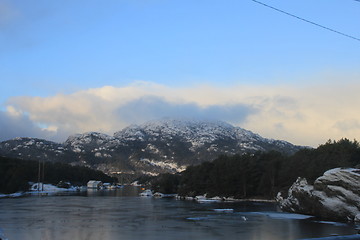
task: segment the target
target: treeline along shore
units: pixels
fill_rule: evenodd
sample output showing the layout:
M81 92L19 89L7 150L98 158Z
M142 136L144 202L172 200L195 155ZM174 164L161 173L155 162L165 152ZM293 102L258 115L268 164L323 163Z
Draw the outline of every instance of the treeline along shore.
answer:
M298 177L304 177L311 183L329 169L340 167L359 167L360 163L360 150L359 143L355 140L342 139L338 141L329 141L322 145L316 148L305 148L290 156L286 156L274 151L263 153L249 154L229 156L222 155L212 162L205 162L200 165L195 166L191 166L181 173L175 175L171 174L162 174L156 177L140 179L143 182L148 182L153 190L162 193L177 193L182 196L194 196L206 194L210 197L218 196L223 197L231 197L241 199L247 198L274 199L278 192L286 193L289 188Z
M92 179L96 179L105 182L115 182L117 179L111 177L100 171L80 166L73 166L63 163L40 162L36 161L14 159L12 158L0 157L0 193L4 193L4 194L22 191L27 191L29 188L29 182L38 182L40 173L42 182L56 185L61 181L71 182L72 184L79 185L86 185L87 182Z
M264 199L273 199L279 191L285 193L298 177L305 177L310 184L327 170L339 167L360 167L360 149L359 142L342 139L338 141L329 141L316 148L304 148L292 155L288 156L275 151L230 156L222 155L213 161L194 166L189 166L185 171L175 174L161 174L155 177L144 176L137 180L141 183L149 184L154 191L164 193L176 193L182 196L194 196L206 194L209 198L214 196L231 197L239 199L255 198ZM29 182L37 182L39 174L39 162L2 157L0 157L0 193L12 193L20 191L26 191L29 187ZM61 181L68 181L74 184L85 185L87 181L94 179L106 182L117 182L116 178L111 177L102 172L85 167L76 166L60 163L45 162L43 177L45 183L56 184Z

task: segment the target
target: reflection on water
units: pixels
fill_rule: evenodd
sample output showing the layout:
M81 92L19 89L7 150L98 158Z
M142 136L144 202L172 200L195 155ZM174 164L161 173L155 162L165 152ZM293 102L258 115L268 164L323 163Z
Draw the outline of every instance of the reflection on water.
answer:
M338 225L325 222L317 222L288 214L280 213L274 204L263 203L259 204L249 203L213 203L201 204L190 201L180 201L168 199L138 198L139 188L129 187L114 191L97 191L81 193L74 196L60 196L32 197L13 199L0 199L0 229L9 240L32 240L36 239L47 240L73 239L80 240L110 240L167 239L261 239L273 240L284 239L294 239L324 236L328 236L332 234L355 234L354 226L348 225ZM234 209L233 212L217 210L222 209Z

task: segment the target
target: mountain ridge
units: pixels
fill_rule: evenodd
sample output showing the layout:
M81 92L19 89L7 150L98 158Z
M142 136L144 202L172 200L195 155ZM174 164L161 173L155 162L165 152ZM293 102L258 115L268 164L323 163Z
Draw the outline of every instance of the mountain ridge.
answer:
M0 155L20 158L26 160L56 161L69 163L73 165L83 165L109 173L145 174L154 175L165 172L178 172L184 170L186 166L198 164L205 161L210 161L222 154L229 155L269 151L274 150L287 154L291 154L302 148L285 141L264 138L248 130L217 120L206 120L161 119L138 125L131 125L115 133L111 136L103 133L93 132L71 135L64 143L56 143L42 139L30 138L17 138L6 141L0 142Z

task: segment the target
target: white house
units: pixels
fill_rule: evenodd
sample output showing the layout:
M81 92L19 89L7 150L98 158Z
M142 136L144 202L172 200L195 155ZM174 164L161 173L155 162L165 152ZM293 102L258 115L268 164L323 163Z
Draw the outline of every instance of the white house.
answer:
M100 189L103 185L103 183L101 181L91 180L87 183L87 188L90 189Z

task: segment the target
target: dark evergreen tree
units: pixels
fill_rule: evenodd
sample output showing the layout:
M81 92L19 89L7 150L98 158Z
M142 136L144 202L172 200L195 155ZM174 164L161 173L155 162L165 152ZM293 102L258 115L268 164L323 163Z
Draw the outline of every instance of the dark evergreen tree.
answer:
M190 166L174 181L168 176L155 181L157 189L178 189L178 194L183 195L192 196L201 195L206 193L210 196L217 196L243 198L257 197L266 198L274 198L278 191L286 191L298 177L306 177L310 183L323 174L327 170L338 167L357 167L360 163L360 147L357 141L350 141L347 139L342 139L338 141L329 141L315 149L305 148L290 156L285 156L278 152L272 151L266 153L262 153L228 156L222 155L212 162L205 162L197 166ZM178 184L178 186L170 186L173 184Z

